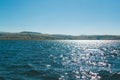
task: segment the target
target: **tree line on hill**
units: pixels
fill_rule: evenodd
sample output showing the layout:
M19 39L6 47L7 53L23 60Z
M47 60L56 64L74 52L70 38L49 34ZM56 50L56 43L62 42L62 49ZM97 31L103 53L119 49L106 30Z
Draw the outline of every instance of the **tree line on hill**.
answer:
M120 40L120 35L82 35L78 36L66 35L62 35L48 34L44 34L36 32L32 32L24 31L23 32L15 33L4 32L0 32L0 40Z

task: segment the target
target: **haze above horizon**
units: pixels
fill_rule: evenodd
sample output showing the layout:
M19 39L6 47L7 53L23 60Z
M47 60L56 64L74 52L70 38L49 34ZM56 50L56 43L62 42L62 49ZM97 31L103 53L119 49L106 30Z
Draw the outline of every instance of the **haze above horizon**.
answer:
M88 35L120 35L120 0L0 0L0 31L7 32L14 32L29 31L45 33L52 34L60 34L79 35L85 34Z

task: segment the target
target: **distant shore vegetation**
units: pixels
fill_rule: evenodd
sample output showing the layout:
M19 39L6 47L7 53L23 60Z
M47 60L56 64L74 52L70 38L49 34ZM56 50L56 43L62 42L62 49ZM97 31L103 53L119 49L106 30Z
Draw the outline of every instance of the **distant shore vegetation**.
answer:
M76 36L68 35L64 35L50 34L44 34L36 32L32 32L24 31L23 32L15 33L4 32L0 32L0 40L120 40L120 35L84 35Z

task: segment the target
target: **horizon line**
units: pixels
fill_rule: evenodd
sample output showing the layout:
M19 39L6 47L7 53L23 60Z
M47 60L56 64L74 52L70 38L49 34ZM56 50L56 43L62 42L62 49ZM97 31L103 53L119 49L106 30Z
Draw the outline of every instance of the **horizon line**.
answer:
M44 34L57 35L64 35L77 36L99 36L97 35L102 36L102 35L107 36L120 36L120 34L70 34L58 33L46 33L35 31L0 31L0 33L16 33L27 32L31 32L35 33L33 32L38 33Z

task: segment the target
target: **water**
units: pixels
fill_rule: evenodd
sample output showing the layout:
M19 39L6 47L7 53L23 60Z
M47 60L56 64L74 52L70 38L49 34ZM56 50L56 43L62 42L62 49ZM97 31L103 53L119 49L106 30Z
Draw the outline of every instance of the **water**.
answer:
M37 41L31 40L27 41L21 40L0 40L0 80L118 80L120 72L120 41L110 40L62 40L49 40ZM118 75L116 78L116 74L118 71ZM114 73L113 79L111 77Z

